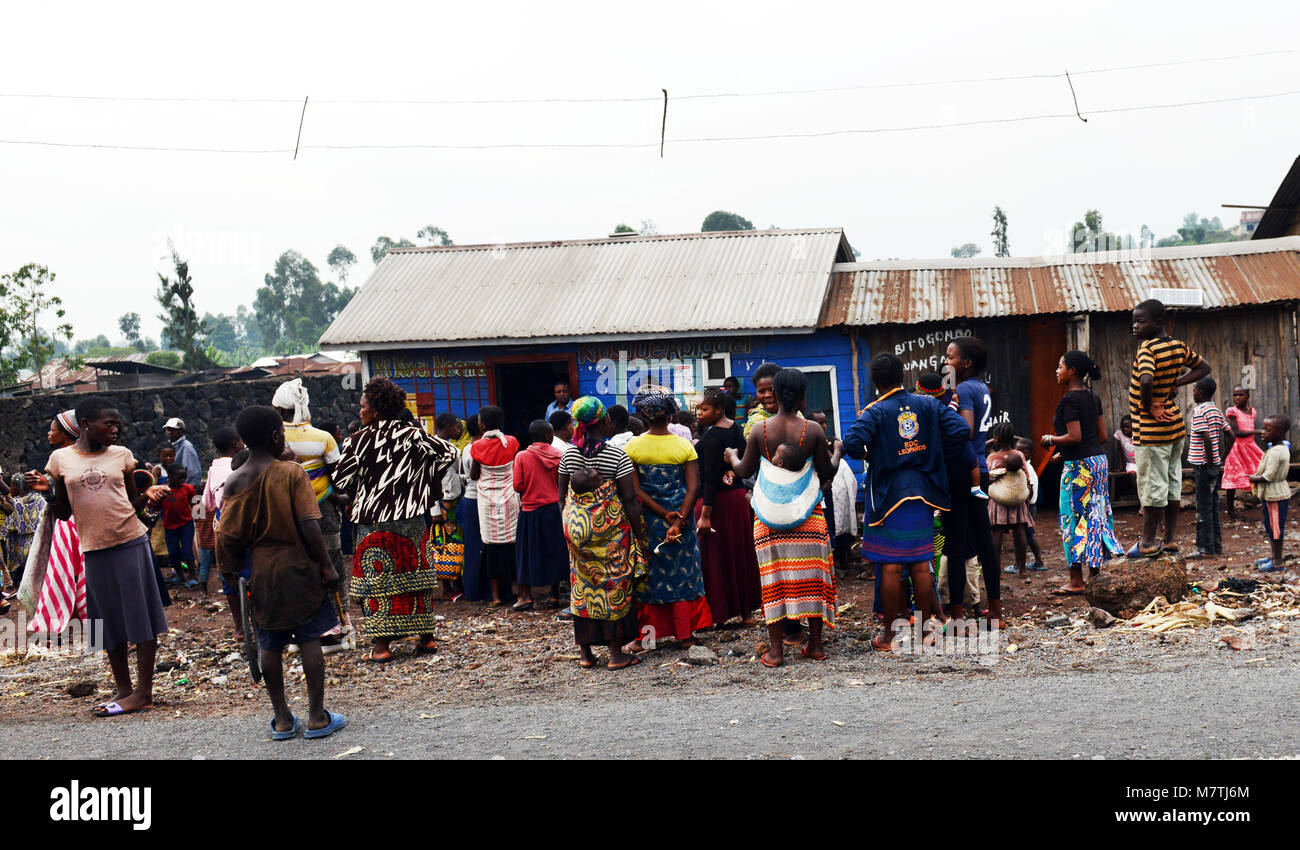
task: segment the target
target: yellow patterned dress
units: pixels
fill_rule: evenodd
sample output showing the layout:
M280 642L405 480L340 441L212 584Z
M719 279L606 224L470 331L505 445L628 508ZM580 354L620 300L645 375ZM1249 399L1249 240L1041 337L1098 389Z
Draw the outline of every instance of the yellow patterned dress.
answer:
M594 491L587 493L570 492L563 511L563 523L570 556L571 607L577 643L584 645L620 646L637 638L637 621L633 605L635 580L646 573L644 554L627 518L614 481L604 480Z

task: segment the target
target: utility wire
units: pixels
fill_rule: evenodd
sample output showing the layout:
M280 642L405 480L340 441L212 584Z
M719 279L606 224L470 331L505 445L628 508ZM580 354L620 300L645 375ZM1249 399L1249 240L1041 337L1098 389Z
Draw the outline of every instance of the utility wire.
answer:
M705 137L673 138L673 144L730 142L816 138L849 135L886 134L1063 119L1078 119L1075 111L1034 115L977 119L962 121L868 128L850 128L809 132ZM659 140L640 143L496 143L474 144L412 143L406 144L318 144L302 145L301 150L503 150L526 149L638 149L659 147ZM0 144L72 148L165 152L241 154L292 154L293 148L257 148L245 149L132 145L63 142L39 140L0 139ZM1167 103L1089 109L1090 116L1183 108L1199 106L1273 99L1300 95L1300 89L1278 92Z
M847 86L742 92L720 92L677 95L672 99L679 100L789 96L925 87L1064 78L1065 72L877 83ZM318 99L317 104L411 106L562 104L623 103L661 102L661 95L626 97L608 97L469 99ZM78 95L0 92L2 99L41 99L98 102L255 104L299 104L299 98L251 98L192 96L157 97ZM1277 50L1095 68L1069 72L1074 77L1089 75L1230 61L1271 56L1300 54L1300 49Z

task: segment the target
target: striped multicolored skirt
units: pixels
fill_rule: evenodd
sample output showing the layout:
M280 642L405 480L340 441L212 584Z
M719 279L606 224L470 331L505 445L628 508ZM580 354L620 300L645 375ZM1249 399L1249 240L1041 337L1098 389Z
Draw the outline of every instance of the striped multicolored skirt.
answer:
M864 560L884 564L908 564L930 561L934 558L935 533L934 524L934 508L920 499L909 499L898 504L886 517L881 525L869 525L863 533L862 554Z
M356 523L357 541L354 553L351 594L361 602L367 638L374 639L433 634L435 625L433 606L434 592L438 585L437 576L427 557L429 532L422 518L416 518L372 524Z
M772 529L760 520L754 520L754 539L760 579L762 606L765 623L770 625L784 619L797 620L820 618L828 627L835 628L836 588L826 522L822 506L818 505L805 522L796 528L780 531Z
M1108 489L1108 462L1105 454L1087 458L1064 461L1061 479L1059 501L1059 517L1061 534L1069 567L1099 569L1106 559L1122 555L1124 551L1116 538Z

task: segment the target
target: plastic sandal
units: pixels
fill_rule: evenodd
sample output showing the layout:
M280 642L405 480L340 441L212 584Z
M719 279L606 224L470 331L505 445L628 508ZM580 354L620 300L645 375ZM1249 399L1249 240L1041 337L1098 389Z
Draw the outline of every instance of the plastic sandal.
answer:
M328 712L330 717L330 724L320 729L307 729L304 733L304 737L312 739L327 737L344 728L347 723L347 719L343 714L332 712Z
M291 729L283 731L276 731L274 718L270 721L271 731L271 740L278 741L289 740L295 738L298 734L302 732L303 726L302 722L296 715L292 715L293 722Z

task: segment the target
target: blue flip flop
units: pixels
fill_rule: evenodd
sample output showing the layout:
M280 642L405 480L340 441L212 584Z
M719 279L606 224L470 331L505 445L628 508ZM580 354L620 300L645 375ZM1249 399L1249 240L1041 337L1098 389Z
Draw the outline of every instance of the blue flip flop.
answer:
M303 729L303 725L300 719L295 715L291 715L293 720L292 729L278 732L275 728L275 722L274 718L270 721L271 729L271 736L272 740L277 741L289 740L295 738Z
M342 729L347 725L347 719L342 713L329 712L330 718L330 722L327 726L320 729L307 729L304 733L304 738L321 738L329 736Z

